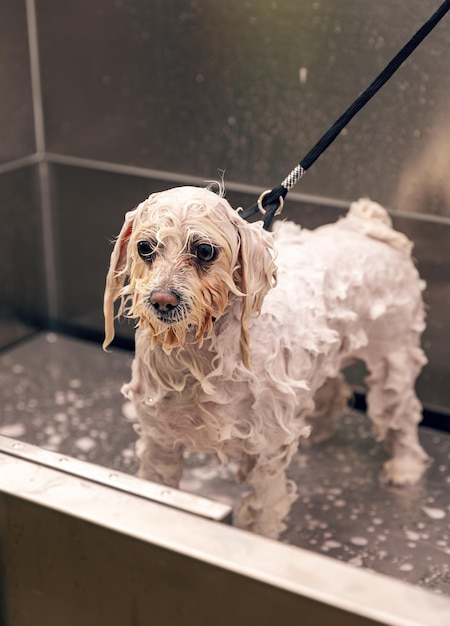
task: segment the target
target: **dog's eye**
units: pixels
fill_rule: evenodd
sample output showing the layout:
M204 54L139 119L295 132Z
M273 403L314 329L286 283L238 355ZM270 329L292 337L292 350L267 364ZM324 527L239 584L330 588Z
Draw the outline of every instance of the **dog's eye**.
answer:
M216 249L213 245L206 243L201 243L196 247L195 252L197 259L201 262L210 262L216 257L217 253Z
M149 241L143 240L144 241L139 241L137 244L137 248L139 256L145 261L150 261L152 258L154 254L154 249L152 245Z

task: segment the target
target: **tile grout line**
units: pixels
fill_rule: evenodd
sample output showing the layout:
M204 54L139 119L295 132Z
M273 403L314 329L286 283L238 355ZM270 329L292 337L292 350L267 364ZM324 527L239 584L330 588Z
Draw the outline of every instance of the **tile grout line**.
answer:
M39 163L43 158L40 154L35 153L30 155L29 155L15 159L11 161L0 164L0 175L19 170L26 167Z
M120 174L185 184L202 185L213 182L210 178L206 179L198 176L163 170L156 170L151 168L114 162L57 153L47 152L46 157L49 163L83 168ZM308 202L314 204L324 204L330 207L345 209L350 205L348 201L314 195L298 193L292 193L290 199L299 202ZM259 196L263 187L251 184L230 181L224 185L227 191Z
M41 78L40 74L38 42L35 4L35 0L26 0L27 26L30 62L31 82L35 136L36 150L39 155L45 155L45 138L42 99Z
M57 153L46 152L46 161L54 164L124 175L139 177L170 182L176 184L196 185L201 186L212 181L197 176L162 170L156 170L151 168L114 162ZM291 192L285 202L296 202L327 207L347 211L352 201L313 194ZM430 214L418 213L386 207L391 216L395 218L409 219L420 222L429 222L448 226L450 222L448 217ZM262 188L256 185L231 181L225 184L226 191L253 195L258 198Z

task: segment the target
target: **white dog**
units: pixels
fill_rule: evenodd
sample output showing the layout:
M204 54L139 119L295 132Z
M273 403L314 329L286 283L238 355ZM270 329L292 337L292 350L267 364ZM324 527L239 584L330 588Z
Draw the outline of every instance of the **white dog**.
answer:
M106 347L114 338L114 301L121 299L119 314L137 319L136 349L131 382L123 387L123 393L134 403L140 424L137 449L142 477L177 488L182 472L183 449L216 453L222 461L240 459L239 481L247 481L254 490L241 501L237 515L242 526L268 536L277 537L296 494L295 485L284 475L301 438L312 427L318 439L331 434L336 417L344 410L347 394L339 372L357 358L365 361L369 371L368 411L378 438L386 442L391 455L384 468L385 479L395 484L414 483L422 476L427 458L418 441L417 425L421 418L421 407L414 390L415 380L426 360L419 344L424 326L422 283L411 259L411 244L405 236L393 230L385 209L365 199L353 204L345 219L309 232L290 222L277 222L274 234L264 231L260 223L247 224L223 197L203 188L182 187L154 194L128 214L112 254L105 292Z

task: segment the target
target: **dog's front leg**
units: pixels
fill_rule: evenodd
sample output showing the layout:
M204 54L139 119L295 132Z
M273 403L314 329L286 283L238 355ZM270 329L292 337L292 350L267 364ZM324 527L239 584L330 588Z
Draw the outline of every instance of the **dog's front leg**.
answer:
M183 446L156 434L157 433L148 434L141 432L141 435L136 444L136 453L139 459L140 463L138 474L141 478L166 485L174 488L178 488L181 478L183 469Z
M158 390L154 387L154 383L144 362L136 355L132 365L132 378L130 382L122 387L122 394L133 404L138 422L134 428L140 437L136 443L136 454L140 462L138 474L141 478L166 485L171 487L178 488L182 473L183 461L183 445L176 442L176 438L167 426L170 416L174 410L170 403L161 398L157 403L146 399L158 396Z
M296 486L294 482L287 480L285 471L292 455L291 451L273 461L262 461L250 456L250 460L241 464L239 478L246 481L253 488L253 492L244 496L237 510L237 519L240 526L270 538L277 538L286 527L283 521L289 512L292 504L297 498ZM295 442L294 446L288 446L296 449L297 445ZM244 475L247 468L248 474Z

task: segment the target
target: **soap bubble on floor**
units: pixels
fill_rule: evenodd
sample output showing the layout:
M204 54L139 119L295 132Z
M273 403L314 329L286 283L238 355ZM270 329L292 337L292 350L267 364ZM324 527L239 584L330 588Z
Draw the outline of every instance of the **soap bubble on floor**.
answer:
M95 440L90 437L82 437L77 440L76 439L75 445L79 450L85 453L86 453L92 450L96 445L96 444Z
M26 429L24 423L15 423L11 424L0 426L0 435L12 438L19 438L23 437L26 433Z

